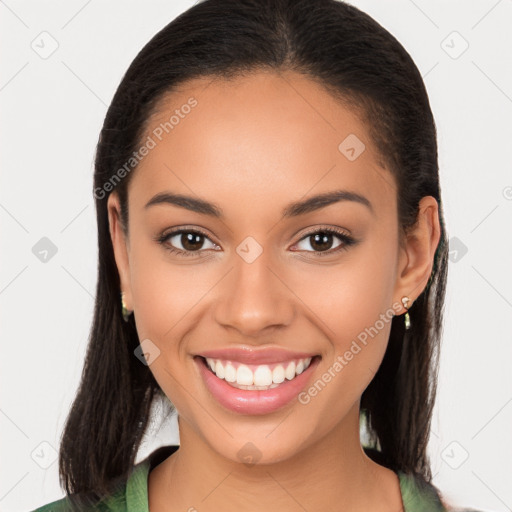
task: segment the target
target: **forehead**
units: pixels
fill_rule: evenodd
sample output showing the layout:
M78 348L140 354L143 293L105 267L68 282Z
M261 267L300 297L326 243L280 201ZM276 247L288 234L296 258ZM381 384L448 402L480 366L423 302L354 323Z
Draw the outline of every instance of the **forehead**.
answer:
M142 142L152 140L152 149L140 160L130 187L130 203L141 208L155 194L167 190L214 200L229 214L230 203L236 216L236 204L269 210L303 197L341 188L363 194L370 199L377 212L395 211L395 184L391 174L380 166L380 157L374 147L364 123L354 109L350 109L332 96L320 84L294 72L279 73L262 71L228 80L219 78L206 77L190 81L163 97L154 113L148 120Z

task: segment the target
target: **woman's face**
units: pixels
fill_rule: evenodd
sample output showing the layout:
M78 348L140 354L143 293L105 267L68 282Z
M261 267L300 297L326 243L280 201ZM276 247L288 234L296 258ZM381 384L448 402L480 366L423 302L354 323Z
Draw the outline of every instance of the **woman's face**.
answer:
M433 246L399 248L396 188L392 175L378 164L379 159L362 121L315 83L297 73L258 73L231 81L200 79L188 83L162 100L157 114L149 120L141 145L147 145L129 186L129 238L124 241L114 214L118 206L116 194L109 195L111 228L126 306L134 310L137 330L152 373L179 413L181 441L188 435L234 462L251 455L262 463L284 460L331 434L353 435L358 427L359 398L377 371L385 352L393 314L405 313L399 299L406 294L414 300L422 291L430 275ZM255 381L261 384L273 379L279 385L265 391L237 389L226 380ZM295 378L291 362L301 358L311 365ZM210 354L221 361L213 375L202 356ZM337 200L306 202L316 196L339 193ZM190 197L177 204L164 194ZM220 355L213 351L237 349ZM188 254L170 252L173 247Z

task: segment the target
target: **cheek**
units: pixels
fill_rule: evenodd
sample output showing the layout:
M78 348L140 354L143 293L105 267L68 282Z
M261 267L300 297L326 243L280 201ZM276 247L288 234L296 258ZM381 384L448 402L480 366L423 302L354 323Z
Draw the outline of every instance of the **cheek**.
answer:
M205 292L205 276L192 271L193 266L173 264L164 249L146 244L133 245L130 264L131 274L131 284L136 325L138 336L141 341L149 339L153 345L149 345L157 355L150 364L150 370L165 394L180 412L188 410L189 395L184 390L185 378L193 367L191 358L186 355L187 332L194 323L195 307Z
M161 342L172 338L176 339L190 321L199 305L201 299L214 284L216 278L208 264L175 263L181 261L168 253L154 241L153 245L146 243L134 244L132 251L130 265L133 302L138 331L146 337L153 337Z
M386 329L379 320L384 313L389 317L387 324L390 324L391 315L394 311L391 307L393 292L395 260L396 255L390 247L376 247L376 244L368 245L350 254L338 265L313 268L310 272L300 272L301 276L295 276L291 287L306 306L303 311L311 310L310 320L321 328L338 352L346 350L347 344L377 323L378 331ZM288 280L292 279L291 272Z
M386 296L376 282L357 280L360 286L347 286L330 297L334 302L324 304L322 318L331 328L323 331L328 338L329 345L325 347L322 360L315 379L298 397L299 403L305 406L304 413L301 419L305 431L314 431L318 433L327 433L339 422L358 401L378 370L386 350L394 311L384 305ZM358 276L352 275L353 280ZM323 419L318 423L319 418Z

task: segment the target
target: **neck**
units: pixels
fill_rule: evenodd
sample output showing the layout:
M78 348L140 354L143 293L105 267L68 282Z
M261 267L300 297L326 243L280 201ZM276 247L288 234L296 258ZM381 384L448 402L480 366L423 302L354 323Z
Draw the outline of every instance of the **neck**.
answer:
M300 450L291 458L270 464L247 464L230 460L217 453L185 422L180 422L180 449L150 473L149 486L150 511L155 512L193 511L197 510L203 512L221 510L227 512L245 510L259 510L288 512L300 510L333 510L333 502L339 510L361 511L366 510L388 510L383 504L389 504L389 510L400 511L402 504L397 475L371 461L361 448L359 436L359 404L355 404L345 420L314 445L310 445Z

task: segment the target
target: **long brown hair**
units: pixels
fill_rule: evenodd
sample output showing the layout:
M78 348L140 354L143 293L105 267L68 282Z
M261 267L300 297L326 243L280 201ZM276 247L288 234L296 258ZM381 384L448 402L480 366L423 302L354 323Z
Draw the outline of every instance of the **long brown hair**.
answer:
M437 379L437 364L447 272L447 241L439 186L436 129L424 83L410 55L393 36L369 16L351 5L335 0L203 0L184 12L156 34L136 56L123 78L108 109L97 146L94 180L98 233L98 274L94 315L81 382L62 434L59 463L61 484L68 495L87 496L92 500L109 492L109 482L125 479L134 463L155 397L163 394L148 368L133 355L139 343L133 316L127 324L122 320L119 278L109 231L106 185L126 163L140 145L145 124L163 96L187 80L198 77L231 77L254 70L293 70L321 83L364 117L381 158L397 180L398 222L403 234L416 222L420 198L429 195L437 199L442 230L430 281L409 310L413 326L405 333L403 316L393 318L388 349L377 373L360 400L376 460L394 470L417 474L430 481L430 468L426 452ZM121 202L123 224L128 227L127 190L136 166L114 184Z

